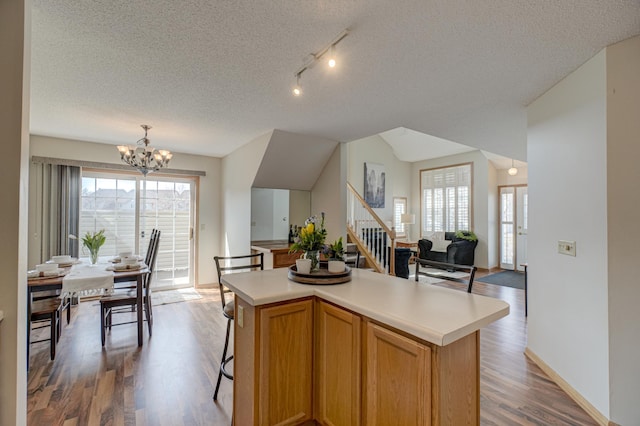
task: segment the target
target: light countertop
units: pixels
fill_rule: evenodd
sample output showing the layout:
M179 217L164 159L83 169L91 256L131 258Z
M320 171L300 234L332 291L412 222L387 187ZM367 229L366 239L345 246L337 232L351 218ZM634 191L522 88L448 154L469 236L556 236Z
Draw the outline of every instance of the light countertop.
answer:
M275 251L288 251L290 246L287 240L272 240L268 241L251 241L251 249L267 253Z
M419 338L440 346L445 346L509 314L509 305L501 300L473 294L458 290L450 289L360 269L352 269L352 280L348 283L336 285L310 285L294 283L287 278L288 268L223 275L222 280L239 297L251 305L256 306L313 296L323 299L362 315L389 325Z

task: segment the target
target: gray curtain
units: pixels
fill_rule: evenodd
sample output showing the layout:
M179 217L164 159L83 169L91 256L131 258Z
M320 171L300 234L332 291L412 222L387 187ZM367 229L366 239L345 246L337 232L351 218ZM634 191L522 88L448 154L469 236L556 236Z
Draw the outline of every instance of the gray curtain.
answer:
M69 235L78 236L79 226L81 182L81 167L50 164L38 164L41 168L39 175L41 182L41 200L42 211L41 234L41 261L46 261L54 255L63 255L68 254L74 257L78 257L79 241L74 239L70 239Z

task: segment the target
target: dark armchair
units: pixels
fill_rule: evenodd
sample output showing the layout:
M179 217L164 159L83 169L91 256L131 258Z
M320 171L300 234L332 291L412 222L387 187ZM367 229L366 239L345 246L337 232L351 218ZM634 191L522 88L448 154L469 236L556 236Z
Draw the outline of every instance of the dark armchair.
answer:
M478 241L471 241L456 237L454 232L445 232L445 240L449 240L452 242L446 247L446 252L442 251L433 251L433 241L426 239L422 239L418 241L419 254L419 258L434 261L462 265L474 265L474 257L475 251Z

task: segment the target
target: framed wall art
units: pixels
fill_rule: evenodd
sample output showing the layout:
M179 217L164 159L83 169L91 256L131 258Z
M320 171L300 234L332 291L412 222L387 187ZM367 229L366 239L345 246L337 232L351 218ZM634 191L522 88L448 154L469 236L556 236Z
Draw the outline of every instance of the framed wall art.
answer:
M364 200L373 208L385 208L385 174L384 165L375 163L365 162L364 165Z

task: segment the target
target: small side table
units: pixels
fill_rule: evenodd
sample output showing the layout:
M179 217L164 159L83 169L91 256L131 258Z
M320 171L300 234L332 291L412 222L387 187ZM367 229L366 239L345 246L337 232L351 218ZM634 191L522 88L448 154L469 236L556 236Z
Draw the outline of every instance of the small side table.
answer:
M525 303L525 316L528 316L528 299L527 295L528 283L528 275L527 270L528 266L527 262L520 265L520 266L524 267L524 283Z

